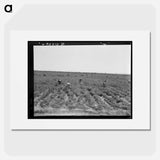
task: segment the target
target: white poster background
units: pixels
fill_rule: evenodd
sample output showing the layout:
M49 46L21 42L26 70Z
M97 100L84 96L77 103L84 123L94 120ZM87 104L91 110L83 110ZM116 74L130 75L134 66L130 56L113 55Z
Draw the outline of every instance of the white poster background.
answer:
M122 130L150 130L150 32L146 31L125 31L121 32L117 31L11 31L10 34L10 75L10 96L8 97L10 100L10 127L12 130L21 129L82 129L88 129ZM132 60L133 70L132 74L133 80L132 96L133 118L131 119L28 119L28 103L27 105L28 97L28 86L27 82L28 78L28 72L27 68L28 64L28 60L27 41L42 41L80 41L133 41L133 46Z

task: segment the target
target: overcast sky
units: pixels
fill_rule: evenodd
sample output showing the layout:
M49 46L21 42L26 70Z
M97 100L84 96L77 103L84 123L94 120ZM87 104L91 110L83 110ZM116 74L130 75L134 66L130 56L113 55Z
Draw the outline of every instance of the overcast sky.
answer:
M60 45L58 46L34 46L34 70L51 71L61 71L82 72L87 72L108 73L130 74L131 60L131 46L129 45L83 45L79 46L73 45L75 46L67 45Z

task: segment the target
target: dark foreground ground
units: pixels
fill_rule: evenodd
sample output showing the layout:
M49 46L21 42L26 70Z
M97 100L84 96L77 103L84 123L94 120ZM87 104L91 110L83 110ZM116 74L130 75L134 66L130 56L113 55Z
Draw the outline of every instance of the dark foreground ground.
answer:
M65 115L90 116L103 116L101 115L110 116L131 116L131 79L130 75L109 74L93 73L64 72L44 71L34 71L34 116L48 116L61 115L59 116Z

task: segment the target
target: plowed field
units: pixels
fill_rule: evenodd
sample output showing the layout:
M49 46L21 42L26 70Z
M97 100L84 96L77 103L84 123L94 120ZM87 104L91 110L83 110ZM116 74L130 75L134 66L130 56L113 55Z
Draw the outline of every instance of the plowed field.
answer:
M131 116L131 79L130 75L111 74L91 73L69 72L40 71L34 71L34 116L69 115L90 115L95 116L99 115L112 116Z

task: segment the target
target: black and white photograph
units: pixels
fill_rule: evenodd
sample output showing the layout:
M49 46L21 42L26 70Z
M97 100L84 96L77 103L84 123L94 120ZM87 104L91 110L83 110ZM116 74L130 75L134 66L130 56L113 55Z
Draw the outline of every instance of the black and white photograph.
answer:
M49 118L53 119L57 118L82 119L132 119L132 41L28 41L28 119L42 119Z

